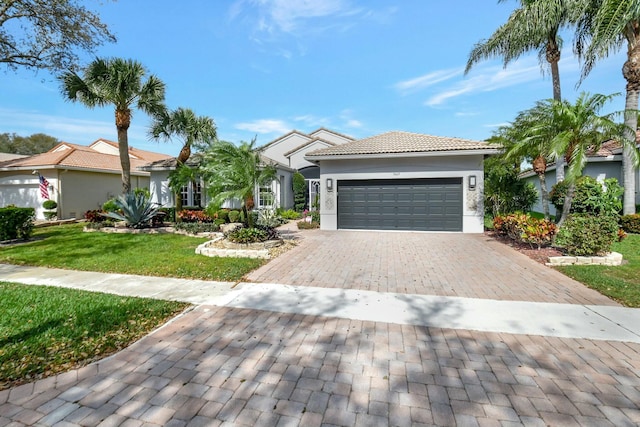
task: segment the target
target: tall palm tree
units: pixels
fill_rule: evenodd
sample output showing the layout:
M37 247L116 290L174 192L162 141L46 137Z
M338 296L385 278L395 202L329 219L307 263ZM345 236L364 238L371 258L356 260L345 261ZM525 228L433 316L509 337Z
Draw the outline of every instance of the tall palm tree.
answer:
M213 203L219 205L229 200L240 200L245 217L251 227L252 219L249 213L249 206L257 188L273 181L276 177L276 168L272 165L266 164L262 160L259 153L255 150L255 138L249 143L243 142L238 146L226 141L217 141L203 153L203 160L200 167L206 180L208 190L211 195Z
M582 92L574 104L566 100L560 101L549 99L538 102L535 108L537 117L535 126L531 128L530 133L538 138L549 140L552 153L556 156L564 155L568 166L566 179L568 185L561 217L558 226L562 225L570 211L572 199L575 193L575 181L581 175L588 159L587 153L599 150L603 142L612 139L619 139L623 132L623 126L613 120L613 114L599 115L600 110L618 94L611 95L591 94Z
M552 157L552 153L551 142L548 134L535 131L543 120L548 120L548 118L544 113L545 106L543 102L538 102L534 108L520 112L514 121L509 125L498 130L498 137L505 149L504 157L508 160L513 160L524 159L531 161L532 167L540 182L541 201L545 218L549 219L549 193L546 181L546 174L548 159Z
M623 185L624 189L623 204L623 214L635 214L635 181L637 174L638 155L636 142L636 130L638 126L638 101L640 93L640 3L636 0L585 0L586 7L582 14L583 18L578 25L577 49L578 53L584 60L582 78L586 77L593 68L597 60L606 57L611 53L616 52L626 44L627 48L627 59L622 68L622 73L626 81L626 92L624 120L626 127L624 135L624 139L628 142L623 149Z
M177 178L193 175L179 170L188 167L184 164L190 158L192 146L199 148L204 148L209 144L216 140L217 136L215 123L212 118L205 116L196 116L192 109L184 108L178 108L178 109L157 115L150 129L149 133L152 138L157 140L160 139L169 140L173 137L177 137L182 140L183 146L177 158L177 164L176 173L170 176L170 181L177 181L170 183L170 187L175 190L175 204L176 212L182 211L182 200L179 189L184 185L184 179Z
M165 86L163 82L152 74L143 82L147 72L143 65L136 61L130 59L114 58L103 59L97 58L83 70L82 76L72 71L65 72L59 78L62 85L62 92L66 99L75 102L80 102L89 108L102 107L112 104L115 108L115 120L122 173L123 194L131 192L128 134L132 116L132 107L152 115L160 114L165 108L164 104Z
M553 99L561 101L561 91L559 65L561 54L562 41L558 33L562 28L571 24L575 19L577 0L520 0L520 7L515 9L508 19L506 23L501 26L487 39L476 44L470 53L465 70L466 75L474 65L482 60L498 57L503 59L505 67L512 61L517 59L529 51L537 51L542 65L543 58L550 65L553 89ZM558 182L564 179L564 166L560 158L556 168L556 178Z

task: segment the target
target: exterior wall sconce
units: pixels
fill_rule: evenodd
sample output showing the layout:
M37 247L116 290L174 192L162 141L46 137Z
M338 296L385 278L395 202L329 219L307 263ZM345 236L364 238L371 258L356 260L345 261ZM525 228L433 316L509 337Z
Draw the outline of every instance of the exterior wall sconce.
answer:
M471 175L468 177L468 181L469 189L471 190L475 190L477 184L476 177L475 175Z
M326 187L327 191L333 191L333 179L331 178L327 178L326 181Z

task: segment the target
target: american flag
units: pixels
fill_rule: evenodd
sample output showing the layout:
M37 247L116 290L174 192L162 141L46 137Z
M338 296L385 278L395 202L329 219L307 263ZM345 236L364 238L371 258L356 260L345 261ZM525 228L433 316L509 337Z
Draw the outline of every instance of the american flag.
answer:
M48 189L49 183L44 176L40 175L39 176L39 185L41 197L44 199L49 199L49 194Z

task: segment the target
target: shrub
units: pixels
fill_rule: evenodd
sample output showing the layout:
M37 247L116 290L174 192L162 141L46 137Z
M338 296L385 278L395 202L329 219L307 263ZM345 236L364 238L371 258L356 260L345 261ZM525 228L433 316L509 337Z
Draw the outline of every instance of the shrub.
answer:
M119 209L115 198L114 198L107 200L102 206L102 210L106 212L114 212L118 210Z
M234 230L224 235L230 241L237 243L247 243L262 242L268 240L268 233L262 229L256 228L245 228L241 227Z
M624 191L615 178L606 179L601 183L589 176L582 176L576 180L576 190L571 205L570 213L584 213L596 215L617 215L620 211L622 207L621 197ZM568 186L567 181L563 181L553 186L550 194L550 200L558 212L562 211L565 197Z
M157 209L144 194L127 193L118 197L115 202L121 213L113 212L108 212L105 216L118 220L125 221L128 227L135 228L142 228L147 227L157 213Z
M88 222L92 223L96 223L104 221L105 217L104 212L100 210L89 210L85 212L83 216Z
M300 213L292 209L287 209L289 210L283 210L279 211L279 216L282 218L286 220L296 220L300 218L301 217Z
M630 215L625 215L620 218L620 224L622 229L627 233L631 233L640 234L640 214L632 214Z
M52 220L56 218L57 216L57 211L44 211L44 213L43 213L46 220Z
M505 235L518 242L536 245L538 249L551 244L557 231L557 226L552 222L548 220L535 218L527 214L518 213L508 215L495 217L493 222L494 230L499 233Z
M301 212L305 209L306 203L307 191L308 193L307 183L304 177L301 173L297 172L293 176L294 207L296 211Z
M195 223L195 222L208 223L212 223L214 219L201 210L183 210L178 213L178 217L181 221Z
M298 229L316 229L320 227L320 224L316 222L313 222L299 221L297 224Z
M0 240L24 239L28 239L31 235L33 231L35 214L35 208L23 208L10 205L0 209Z
M196 223L180 222L175 224L175 229L184 231L190 234L194 234L206 232L215 232L219 231L219 225L215 223Z
M220 209L215 211L214 216L213 214L214 219L219 219L225 221L223 222L228 222L229 218L229 210L227 209Z
M276 227L282 224L281 223L280 219L274 209L263 209L258 212L258 218L256 223L261 226L272 227Z
M228 212L228 218L229 222L234 223L238 222L240 217L240 211L236 210L232 210Z
M175 208L171 207L160 207L162 208L158 208L158 212L162 212L165 213L165 217L166 221L173 222L175 222Z
M56 209L58 205L54 200L45 200L42 205L44 209L51 210Z
M597 216L593 215L576 213L569 216L559 231L555 241L556 246L564 248L569 255L583 256L602 255L610 252L613 242L618 239L618 223L616 217L611 215L603 215Z
M513 162L508 161L499 156L493 156L485 160L484 165L484 200L485 212L495 217L497 215L520 211L529 211L538 199L538 193L534 185L518 178L518 169L514 167Z

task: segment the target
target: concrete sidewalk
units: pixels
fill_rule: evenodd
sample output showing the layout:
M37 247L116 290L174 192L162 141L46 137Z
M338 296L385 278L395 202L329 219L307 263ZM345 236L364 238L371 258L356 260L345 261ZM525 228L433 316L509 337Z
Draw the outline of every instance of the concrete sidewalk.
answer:
M399 324L490 332L640 343L640 309L611 306L548 303L521 301L505 301L486 299L404 294L275 284L235 283L75 271L0 264L0 280L27 284L56 286L123 295L182 301L198 305L212 305L287 313Z

